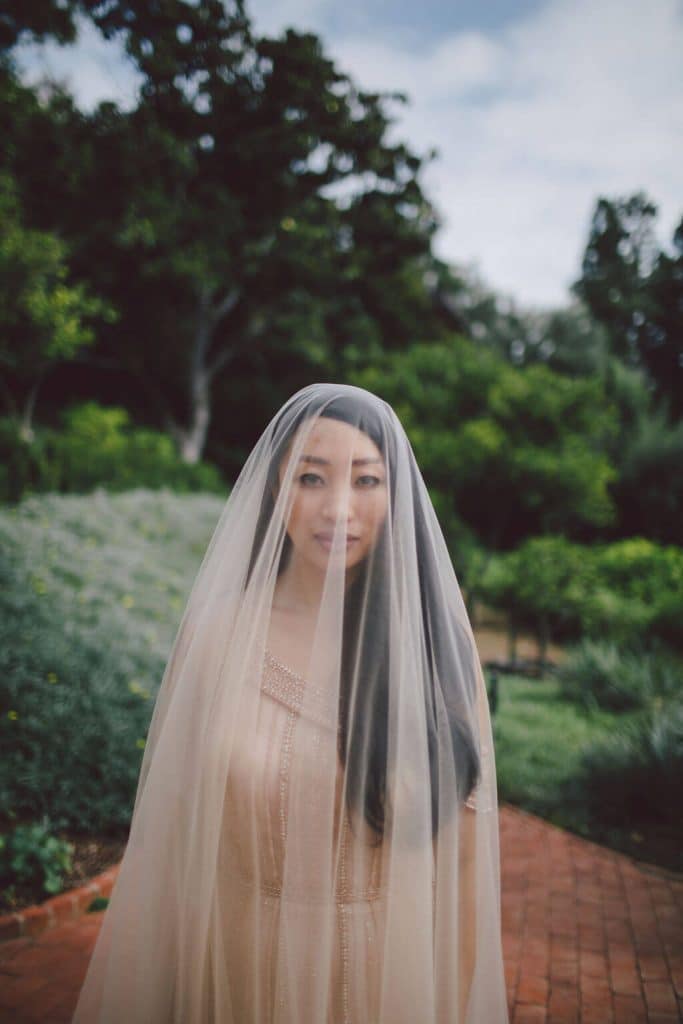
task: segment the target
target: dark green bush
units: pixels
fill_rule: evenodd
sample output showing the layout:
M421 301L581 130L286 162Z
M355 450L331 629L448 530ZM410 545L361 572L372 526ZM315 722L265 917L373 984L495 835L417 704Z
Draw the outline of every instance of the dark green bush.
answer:
M590 709L597 708L619 712L646 708L657 698L673 697L683 689L683 662L660 645L648 650L643 644L622 648L614 642L585 639L568 651L557 671L562 695Z
M105 483L108 490L128 490L137 486L152 488L167 486L177 492L197 491L226 491L225 485L215 467L202 463L191 465L181 462L171 439L166 433L132 426L127 410L119 407L104 408L92 401L65 409L62 416L65 428L56 441L56 457L61 471L60 490L70 492L85 492L100 484Z
M57 491L63 493L88 493L100 485L111 491L122 491L138 487L153 488L168 487L179 493L199 491L226 493L226 486L217 469L208 463L186 464L179 457L171 438L165 433L132 425L127 410L119 407L103 407L94 402L84 402L62 411L63 430L59 431L41 427L36 428L34 440L29 444L21 438L16 423L7 419L0 421L0 452L3 456L3 467L0 473L0 500L18 502L24 493Z
M29 443L21 437L18 422L9 418L0 418L0 500L8 502L18 502L24 493L34 491L57 490L59 477L58 465L52 450L53 434L48 431L37 431L33 441Z
M643 538L631 538L606 545L596 545L590 555L594 563L595 585L587 589L580 607L582 630L592 636L608 636L627 644L635 633L646 633L676 647L683 647L683 549L670 545L661 545Z
M126 825L141 753L135 742L146 734L150 709L128 689L131 656L115 657L105 623L85 625L77 630L62 605L43 600L42 577L24 570L4 557L0 563L0 692L5 713L0 720L0 743L4 753L0 770L0 812L5 819L12 812L19 815L49 816L57 828L108 829ZM135 675L160 671L159 661L145 666L137 662Z
M110 495L100 491L88 496L30 496L15 508L0 510L0 735L0 824L48 815L55 828L126 836L154 697L185 600L223 506L222 498L212 495L178 496L162 490Z
M49 820L46 816L41 823L23 824L17 825L14 829L0 837L0 882L10 886L20 883L40 882L46 895L53 895L61 891L63 874L71 870L71 860L74 850L74 845L51 834Z
M530 630L537 635L542 650L551 639L564 640L580 636L582 599L593 581L593 565L584 548L561 537L533 537L513 551L493 556L483 571L480 591L486 603L506 613L512 631Z
M542 646L550 640L565 642L584 636L599 638L607 637L623 646L630 645L634 636L646 637L683 650L683 550L674 546L663 546L641 538L591 546L572 543L561 537L530 538L516 550L493 557L483 573L479 589L487 603L507 613L512 629L528 629L535 632Z
M578 780L588 811L594 818L611 824L629 826L636 822L655 822L680 825L680 802L683 789L683 704L680 700L656 701L650 708L626 722L608 738L591 745L583 753Z

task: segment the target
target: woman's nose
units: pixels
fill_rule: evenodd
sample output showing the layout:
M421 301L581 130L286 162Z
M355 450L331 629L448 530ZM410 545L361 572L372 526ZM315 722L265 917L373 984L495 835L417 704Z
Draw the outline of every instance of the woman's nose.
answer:
M334 520L339 519L349 519L352 511L351 507L352 497L350 488L346 485L335 487L331 487L326 490L323 501L323 514L327 517Z

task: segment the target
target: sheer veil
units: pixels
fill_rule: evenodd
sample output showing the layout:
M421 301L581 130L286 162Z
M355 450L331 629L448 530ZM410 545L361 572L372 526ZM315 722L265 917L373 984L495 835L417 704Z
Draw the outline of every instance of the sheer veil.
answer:
M391 407L373 394L350 385L314 384L294 394L271 420L246 461L222 512L190 594L156 698L139 777L128 843L73 1018L74 1024L502 1024L508 1021L500 937L498 821L494 758L486 689L470 624L444 539L407 436Z

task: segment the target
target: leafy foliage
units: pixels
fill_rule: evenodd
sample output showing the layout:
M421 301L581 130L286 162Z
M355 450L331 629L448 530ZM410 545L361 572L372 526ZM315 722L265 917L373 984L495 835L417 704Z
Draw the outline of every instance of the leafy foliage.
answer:
M653 650L644 649L642 644L631 644L629 648L621 647L614 642L585 638L571 649L559 667L558 676L563 696L581 704L589 710L598 707L616 712L642 710L661 699L677 697L683 688L683 662L660 645Z
M6 824L14 814L48 815L54 827L126 835L151 710L179 617L224 501L211 495L186 497L141 490L111 497L100 490L90 497L35 496L0 514L0 702L5 711L0 719L0 743L4 753L0 770L0 817Z
M8 833L0 836L0 880L5 885L39 880L46 895L53 895L61 891L63 874L71 870L71 860L74 850L74 845L51 834L49 821L46 817L43 822L17 826Z
M611 357L605 367L605 387L611 402L617 407L620 426L618 434L607 442L607 454L617 470L617 475L610 488L618 513L614 528L617 536L641 535L664 543L683 544L683 421L671 423L665 409L656 403L647 375L643 370L631 368Z
M539 365L516 370L495 353L456 337L445 343L415 346L353 376L353 381L381 395L393 405L408 432L423 474L443 497L447 519L457 515L488 549L506 549L532 534L554 531L570 534L610 522L614 512L607 488L615 473L602 449L616 429L616 418L597 379L569 379Z
M127 411L121 407L104 408L93 402L83 402L62 411L63 430L39 428L32 444L27 444L13 420L0 420L0 449L3 459L0 475L0 498L17 502L25 493L50 491L85 492L102 485L115 492L138 486L148 488L172 488L179 493L199 490L225 493L225 485L216 467L203 462L192 465L182 462L170 437L162 432L133 426Z
M101 327L97 347L83 364L115 366L126 374L158 425L170 431L187 462L202 456L213 411L244 400L242 385L231 393L232 373L240 360L245 377L257 365L282 381L281 398L304 373L344 374L347 345L351 362L373 358L382 349L402 348L418 334L436 335L441 330L426 283L427 272L438 264L430 249L438 221L418 182L424 158L386 139L390 119L387 106L406 97L364 91L334 66L315 35L288 30L283 39L255 38L238 4L156 5L120 1L92 11L96 22L109 35L120 34L142 77L138 104L129 112L107 102L86 116L60 88L45 89L43 103L31 102L6 68L2 84L8 139L6 166L21 183L23 202L35 226L69 237L75 272L118 311L119 322ZM55 172L46 192L43 169L46 162Z
M650 704L644 712L612 712L599 707L588 708L564 696L558 679L530 680L506 677L500 688L500 704L493 724L499 798L519 805L581 835L635 856L680 871L683 867L681 822L678 810L681 775L681 696Z
M82 283L72 283L68 281L67 247L56 235L24 227L15 181L6 173L0 173L0 364L16 383L29 388L29 407L24 406L24 429L29 432L35 389L47 370L59 362L71 359L82 347L93 344L95 337L91 321L96 317L114 320L114 311L99 299L90 295Z
M680 625L683 614L683 550L673 546L661 546L642 538L633 538L612 544L586 545L573 544L561 538L540 537L530 539L514 551L491 558L480 584L480 591L487 602L507 613L513 628L525 627L534 630L543 644L551 637L560 640L582 636L609 638L622 645L643 634L677 648L683 647L683 632Z
M654 224L657 213L656 205L641 191L629 197L612 200L602 196L597 201L582 265L582 274L573 287L590 309L596 321L606 327L611 351L628 365L641 366L646 370L673 417L680 417L683 410L683 220L674 231L674 256L660 250L655 239Z
M614 730L611 735L587 747L583 754L579 780L591 813L609 822L625 825L643 821L680 822L679 808L681 788L683 784L683 704L679 699L655 703L640 715Z

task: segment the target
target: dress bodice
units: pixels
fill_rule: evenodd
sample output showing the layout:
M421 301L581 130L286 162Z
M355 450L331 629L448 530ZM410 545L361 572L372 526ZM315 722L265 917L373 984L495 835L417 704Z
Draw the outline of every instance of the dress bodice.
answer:
M370 828L355 815L352 830L342 793L343 771L337 755L336 695L331 689L311 684L266 651L254 725L237 729L228 771L224 825L224 868L245 885L258 887L274 897L283 894L286 849L288 853L286 891L289 898L307 901L330 900L332 870L335 874L335 901L343 904L380 897L382 845ZM330 807L332 787L335 793L333 813ZM298 835L289 834L294 820ZM336 871L331 862L338 849ZM334 842L330 841L329 828L333 829Z

